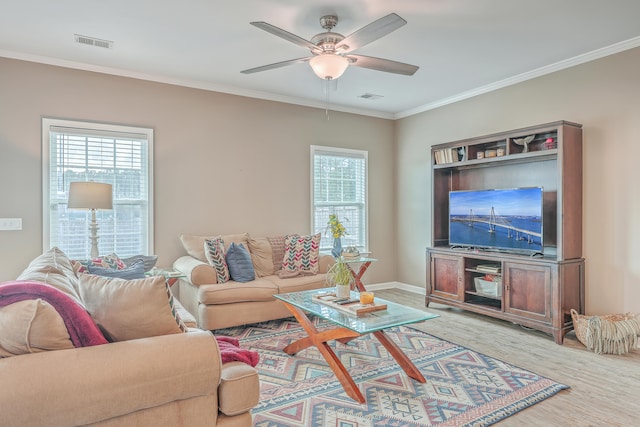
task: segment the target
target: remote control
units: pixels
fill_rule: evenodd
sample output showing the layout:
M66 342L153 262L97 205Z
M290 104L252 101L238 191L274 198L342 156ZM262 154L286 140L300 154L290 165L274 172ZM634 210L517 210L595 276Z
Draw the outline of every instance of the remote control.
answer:
M359 302L359 299L346 299L348 300L340 301L335 302L340 305L344 305L348 304L355 303Z

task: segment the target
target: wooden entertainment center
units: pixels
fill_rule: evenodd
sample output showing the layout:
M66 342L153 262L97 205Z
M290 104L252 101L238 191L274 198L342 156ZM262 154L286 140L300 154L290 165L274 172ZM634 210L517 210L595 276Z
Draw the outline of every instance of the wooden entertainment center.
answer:
M431 247L427 248L427 294L425 303L436 302L495 317L551 334L557 344L561 344L565 334L573 328L570 312L572 308L584 314L584 260L582 256L582 125L559 120L546 124L436 145L431 148L432 208L432 236ZM451 247L449 241L449 191L515 188L543 186L543 254L534 255L466 247Z

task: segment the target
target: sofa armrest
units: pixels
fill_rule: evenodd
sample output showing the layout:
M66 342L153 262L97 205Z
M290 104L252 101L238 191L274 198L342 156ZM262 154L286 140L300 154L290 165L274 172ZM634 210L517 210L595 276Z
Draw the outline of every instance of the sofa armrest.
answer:
M29 354L0 359L0 377L3 385L0 389L0 400L2 408L2 424L21 426L83 425L104 420L175 401L202 396L212 396L211 414L211 425L215 425L217 414L217 389L221 379L221 361L217 343L213 335L206 330L112 343L98 346Z
M320 255L319 258L319 273L323 274L328 272L329 268L335 263L335 258L331 255Z
M196 286L207 284L217 284L217 277L215 269L210 265L190 256L182 256L175 261L173 265L174 269L186 275L189 282Z

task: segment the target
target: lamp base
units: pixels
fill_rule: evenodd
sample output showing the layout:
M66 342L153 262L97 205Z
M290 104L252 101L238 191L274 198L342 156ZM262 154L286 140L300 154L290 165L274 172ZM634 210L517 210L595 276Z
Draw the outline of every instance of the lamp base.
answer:
M97 233L99 228L97 224L96 217L96 209L91 209L91 222L89 227L91 244L91 249L90 253L91 259L95 259L95 258L99 257L98 240L99 238Z

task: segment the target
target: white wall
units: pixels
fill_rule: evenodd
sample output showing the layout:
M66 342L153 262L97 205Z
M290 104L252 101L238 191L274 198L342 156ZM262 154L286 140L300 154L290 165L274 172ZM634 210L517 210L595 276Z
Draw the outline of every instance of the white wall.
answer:
M328 122L324 110L303 107L58 67L0 58L0 217L23 217L23 231L0 231L0 281L12 279L42 250L41 117L49 117L106 122L151 127L155 133L155 249L161 266L169 266L184 253L178 237L181 233L216 234L247 232L260 236L291 232L310 233L310 144L369 150L370 248L380 260L369 269L366 278L368 284L395 280L395 213L393 193L394 163L394 121L331 111Z
M397 148L398 272L399 281L422 287L426 285L425 247L429 245L431 235L429 218L431 195L429 148L434 144L560 120L567 120L583 124L584 175L583 180L583 256L586 260L586 311L590 314L612 313L626 311L640 312L640 166L640 76L640 49L635 49L592 62L400 120L397 124Z

